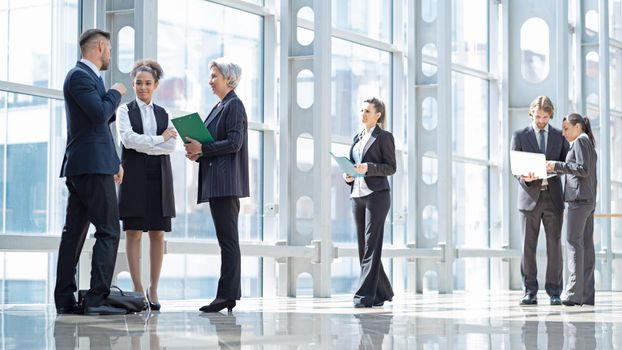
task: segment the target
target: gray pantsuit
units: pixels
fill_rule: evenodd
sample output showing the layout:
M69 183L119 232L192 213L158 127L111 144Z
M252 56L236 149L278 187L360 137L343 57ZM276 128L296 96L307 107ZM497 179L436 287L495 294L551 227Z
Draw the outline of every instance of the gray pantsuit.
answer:
M556 162L555 171L561 174L567 174L564 193L564 200L569 203L567 216L568 264L570 275L566 287L567 299L575 303L593 305L595 292L594 283L595 257L593 238L593 228L597 183L597 169L596 165L597 155L594 146L586 134L582 134L573 143L569 151L565 162Z
M593 228L595 205L584 203L569 203L567 219L567 239L568 243L567 250L569 277L566 288L566 294L568 299L576 303L593 305L595 290L594 286L595 254L593 238Z

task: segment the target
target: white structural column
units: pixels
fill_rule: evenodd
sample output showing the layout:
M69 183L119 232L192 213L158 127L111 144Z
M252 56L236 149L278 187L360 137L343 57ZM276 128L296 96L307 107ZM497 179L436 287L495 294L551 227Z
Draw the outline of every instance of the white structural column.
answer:
M529 105L534 98L540 95L545 95L551 98L556 108L552 125L559 128L564 115L568 113L569 98L568 75L569 54L567 50L569 40L568 19L567 21L568 5L565 0L548 1L534 0L517 1L505 0L501 3L504 8L503 15L507 30L507 42L504 46L504 68L503 85L507 94L507 103L505 107L504 127L509 128L505 132L510 138L514 131L525 127L531 122L528 113ZM516 204L517 198L517 182L512 178L508 183L509 203L509 243L511 248L521 250L523 245L520 221ZM520 290L523 286L520 271L520 259L513 259L511 267L510 288ZM543 34L538 45L529 45L534 32ZM546 259L538 258L539 271L543 271ZM509 143L504 158L504 164L509 165ZM538 245L538 252L545 252L545 244ZM531 64L539 61L543 64ZM546 28L541 27L544 21ZM545 42L549 46L543 48ZM541 227L541 235L545 234ZM523 33L526 38L520 38ZM506 170L507 177L511 175ZM539 285L544 286L543 280ZM548 37L544 36L548 31Z
M416 102L421 102L418 98L417 73L421 68L421 61L417 53L416 49L418 41L413 34L416 33L416 22L417 14L420 14L420 2L408 1L408 7L404 9L408 11L408 25L407 30L409 39L407 44L408 60L408 79L407 114L408 116L405 127L407 128L407 160L409 176L408 183L408 208L410 208L406 216L407 224L406 242L409 247L417 247L417 232L419 229L418 223L420 220L422 207L417 205L418 186L420 177L419 173L421 157L417 152L417 126L421 124L421 110ZM408 259L407 290L411 292L421 291L420 284L417 283L418 278L417 259Z
M452 20L452 1L438 1L438 13L436 26L438 54L437 92L438 102L438 136L436 141L438 156L438 178L437 185L439 244L444 247L442 260L439 266L439 283L438 287L440 293L453 293L453 264L456 255L454 247L453 230L453 207L452 202L453 184L452 157L453 159L452 134L452 73L451 48L452 38L451 34Z
M415 224L412 217L409 221L409 231L416 225L416 248L433 248L440 246L443 252L440 262L420 259L417 263L417 291L422 293L424 285L434 289L435 274L439 292L448 293L453 291L453 274L452 270L455 253L453 248L452 215L452 142L447 136L451 135L452 120L451 75L451 2L442 0L431 4L437 8L428 9L437 16L422 16L425 1L417 0L414 4L414 15L408 26L415 29L409 45L410 79L414 79L415 91L409 94L409 105L414 104L410 111L409 134L409 152L416 155L416 159L409 158L412 164L416 164L410 173L412 185L409 189L410 198L417 198L413 207L414 212L408 215L417 219Z
M298 278L302 273L310 274L313 281L313 296L318 297L330 297L331 266L333 255L330 215L330 160L329 155L331 136L331 2L318 0L281 1L281 51L280 156L280 230L287 245L296 246L314 245L318 253L318 258L313 261L291 257L280 259L278 295L295 296ZM313 41L307 45L302 45L298 40L298 15L303 6L313 10ZM313 101L310 107L304 108L299 105L298 89L308 85L308 81L312 82ZM311 222L297 222L297 213L307 212L312 208ZM310 169L305 168L302 158L305 162L312 161ZM312 72L312 79L307 73L299 74L306 69ZM309 88L299 92L306 94L312 93ZM303 225L311 225L311 230L307 230ZM309 153L312 148L312 157Z

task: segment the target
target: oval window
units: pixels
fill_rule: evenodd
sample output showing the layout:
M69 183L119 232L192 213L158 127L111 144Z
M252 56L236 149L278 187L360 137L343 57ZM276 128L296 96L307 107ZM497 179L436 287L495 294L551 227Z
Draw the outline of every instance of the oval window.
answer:
M542 18L532 17L524 22L521 27L520 34L521 68L522 77L529 82L536 83L542 82L549 74L549 28L546 22Z

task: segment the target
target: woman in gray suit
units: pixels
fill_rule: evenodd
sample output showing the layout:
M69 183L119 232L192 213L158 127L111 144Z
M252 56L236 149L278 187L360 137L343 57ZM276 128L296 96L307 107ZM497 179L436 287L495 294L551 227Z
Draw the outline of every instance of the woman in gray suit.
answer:
M199 162L198 203L209 202L218 242L221 249L221 268L216 297L211 304L199 308L204 312L218 312L226 307L230 312L241 297L241 257L238 233L238 219L240 208L239 198L249 197L248 143L247 118L244 105L234 91L240 81L241 69L239 65L222 59L218 59L208 64L211 72L209 83L213 92L221 100L212 110L204 122L205 126L214 137L214 142L202 144L195 140L187 138L189 142L185 146L187 159Z
M364 129L355 136L350 151L350 158L355 164L356 171L363 176L355 178L344 173L344 179L351 188L352 208L357 231L358 248L361 271L359 285L354 297L354 306L358 308L364 307L381 306L387 301L391 301L394 294L389 280L382 266L381 258L385 221L390 208L391 201L388 177L396 172L396 161L394 139L391 133L381 128L386 118L385 106L383 102L375 97L364 101L361 110L361 119Z
M588 118L575 113L572 113L563 119L563 135L571 145L565 162L553 161L547 162L547 170L566 175L564 191L564 199L568 204L567 227L568 253L568 267L570 274L566 287L566 299L561 301L565 306L584 305L594 305L595 290L594 285L595 253L593 239L594 214L596 202L597 178L597 157L594 138Z

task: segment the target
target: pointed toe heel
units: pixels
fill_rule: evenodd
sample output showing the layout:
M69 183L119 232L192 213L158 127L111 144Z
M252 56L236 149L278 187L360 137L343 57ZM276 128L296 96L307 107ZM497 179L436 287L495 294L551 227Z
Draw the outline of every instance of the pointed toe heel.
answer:
M159 311L161 308L161 304L158 302L152 302L149 296L148 290L146 293L146 297L149 305L150 310L155 311Z
M200 308L200 311L208 313L213 312L219 312L224 309L226 308L230 314L236 305L236 301L234 300L226 300L218 301L214 300L211 304L207 305L204 306Z

